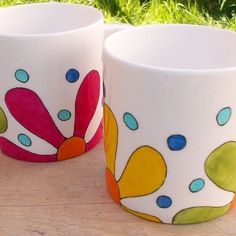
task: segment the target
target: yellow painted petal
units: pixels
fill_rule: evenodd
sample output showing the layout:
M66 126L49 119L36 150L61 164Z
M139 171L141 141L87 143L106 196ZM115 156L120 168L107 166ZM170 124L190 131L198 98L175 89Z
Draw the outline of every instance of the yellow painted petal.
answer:
M122 208L128 212L142 218L146 219L150 221L159 222L157 223L162 223L160 219L154 216L148 214L135 211L128 208L122 205L121 206Z
M114 115L108 105L104 104L104 121L105 125L104 129L105 131L104 138L106 157L106 161L107 167L111 172L114 176L115 168L115 163L117 147L118 137L118 127L115 116Z
M148 146L143 146L135 150L131 156L121 177L118 184L120 191L120 197L122 198L147 195L155 191L161 187L164 182L166 177L167 169L165 162L161 154L156 150Z

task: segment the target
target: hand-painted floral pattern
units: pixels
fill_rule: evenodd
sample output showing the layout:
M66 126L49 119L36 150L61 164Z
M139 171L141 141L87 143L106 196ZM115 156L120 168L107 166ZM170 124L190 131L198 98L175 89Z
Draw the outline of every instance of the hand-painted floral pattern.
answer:
M75 103L75 112L74 133L72 137L68 138L64 137L60 131L56 126L50 114L37 94L33 91L26 88L14 88L8 91L5 97L5 101L8 108L13 117L24 127L29 131L52 145L57 149L57 153L50 155L44 155L33 153L25 149L18 146L9 140L3 137L0 138L0 144L1 150L14 158L27 161L52 161L69 159L80 155L92 148L98 142L102 136L102 131L103 125L101 120L99 127L90 141L86 143L84 139L87 129L93 117L97 107L100 94L100 78L97 71L93 70L86 75L78 91ZM22 142L27 142L29 145L29 136L24 135L19 136Z
M138 211L128 205L133 201L126 201L134 199L136 203L134 205L138 203L138 197L142 197L156 192L165 182L167 171L167 167L163 157L158 151L151 147L146 145L139 147L131 154L121 175L118 179L116 175L116 159L118 144L118 125L115 117L109 106L105 104L104 107L105 131L105 141L106 159L107 167L105 172L107 185L108 190L114 201L127 211L135 215L152 221L161 222L162 218L149 214L148 207L137 207ZM236 179L236 143L231 141L224 144L212 152L208 157L205 163L205 170L209 179L223 191L236 192L235 177ZM179 210L166 222L176 224L186 224L204 222L218 217L226 213L235 203L229 200L226 204L221 206L207 205L203 204L202 206L198 204L189 207ZM184 135L170 135L167 141L167 145L171 151L180 151L186 147L187 141ZM196 196L204 190L205 192L209 184L206 185L204 176L200 176L191 181L188 186L190 192ZM133 132L138 129L138 120L130 113L125 112L123 118L125 125ZM166 209L172 207L172 198L166 195L159 195L156 200L156 203L159 208ZM217 118L223 120L224 116L221 114Z
M158 151L151 147L147 146L143 146L138 148L132 153L120 178L117 180L115 176L115 171L116 153L118 142L118 128L116 120L114 115L108 106L105 103L104 108L105 130L105 144L107 167L105 173L107 184L108 190L115 202L120 205L125 209L130 212L140 217L148 219L154 221L161 222L159 218L150 215L145 213L137 212L127 208L126 206L122 206L122 199L143 196L147 195L152 193L158 189L162 186L165 180L167 172L167 168L164 160L162 156Z

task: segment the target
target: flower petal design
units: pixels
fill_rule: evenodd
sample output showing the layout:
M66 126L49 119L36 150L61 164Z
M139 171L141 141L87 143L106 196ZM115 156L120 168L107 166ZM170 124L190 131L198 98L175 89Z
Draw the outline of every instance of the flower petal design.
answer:
M106 168L105 172L105 176L107 188L108 191L113 200L119 205L120 205L120 192L119 187L116 180L114 176L108 168Z
M230 205L232 204L227 204L227 205L220 207L213 207L207 206L199 207L195 207L184 209L179 212L174 216L173 220L173 224L188 224L204 222L208 221L223 215L230 209Z
M159 218L148 214L135 211L128 208L123 205L121 205L122 208L128 212L142 218L146 219L150 221L159 222L157 223L162 223L162 222Z
M118 140L118 127L116 119L113 113L109 107L108 105L104 104L104 125L105 123L104 132L104 141L106 156L106 163L107 167L111 172L114 176L115 174L115 164L117 148Z
M158 151L151 147L147 146L142 146L135 150L131 156L123 172L121 177L118 182L118 184L120 191L120 197L123 198L141 196L147 195L155 191L161 187L164 182L166 178L167 171L167 167L163 157Z
M2 108L0 106L0 134L5 132L7 129L8 124L6 116Z
M94 70L92 70L87 74L82 83L80 87L76 98L75 107L75 125L74 136L78 136L84 138L85 134L90 122L92 119L97 107L100 93L100 77L98 72Z
M231 208L236 208L236 196L235 194L233 201L232 199Z
M233 192L236 192L236 142L231 141L226 143L225 143L219 147L214 150L208 157L205 163L205 170L209 178L219 187L225 190Z
M59 147L57 155L57 160L60 161L65 160L76 157L81 155L86 152L85 151L86 145L84 139L80 137L71 137L64 141L60 147Z
M55 125L49 113L45 107L41 100L36 93L28 89L24 88L15 88L8 91L5 97L6 104L13 117L23 126L31 132L50 143L55 147L58 148L65 139L64 137Z
M2 152L7 154L7 155L19 160L34 162L47 162L56 161L56 154L54 155L42 155L33 153L23 149L19 147L5 138L1 137L0 138L0 148L2 151Z
M102 137L103 133L103 119L100 123L98 128L96 132L92 138L87 144L86 142L86 151L90 150L91 149L99 142Z

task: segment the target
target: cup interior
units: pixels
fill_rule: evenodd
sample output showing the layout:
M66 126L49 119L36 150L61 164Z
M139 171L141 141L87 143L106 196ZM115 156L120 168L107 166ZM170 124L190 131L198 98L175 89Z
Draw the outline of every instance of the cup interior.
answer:
M125 31L116 33L108 38L105 43L105 52L112 56L128 63L133 63L146 66L158 67L159 68L181 70L199 70L218 69L236 67L236 33L231 31L211 27L190 25L153 25L151 26L143 26L126 30Z
M0 34L5 35L29 35L48 34L59 33L63 32L76 30L93 24L102 19L102 14L97 9L90 7L80 5L76 4L56 3L38 3L36 4L28 4L5 8L0 9Z

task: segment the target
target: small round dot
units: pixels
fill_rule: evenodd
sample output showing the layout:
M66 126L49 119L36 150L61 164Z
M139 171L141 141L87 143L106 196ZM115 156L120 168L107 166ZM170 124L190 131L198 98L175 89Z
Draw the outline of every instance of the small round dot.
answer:
M161 208L169 208L172 204L172 199L170 197L163 195L161 196L159 196L156 201L156 204Z
M19 142L23 145L27 147L30 147L32 144L32 142L30 138L25 134L19 134L18 137Z
M125 114L124 112L123 119L123 120L127 127L131 130L137 130L138 128L138 123L134 116L131 114L127 112Z
M16 80L17 80L22 83L26 83L29 79L29 75L26 71L22 69L18 69L15 73L15 76Z
M61 121L66 121L70 119L71 118L71 114L70 111L64 109L60 111L59 110L58 117Z
M190 183L189 188L189 190L194 193L197 192L201 191L204 187L205 186L205 182L202 178L198 178L194 180Z
M231 116L232 112L231 108L230 107L226 107L222 109L218 112L216 119L219 126L224 126L229 120Z
M168 137L167 142L169 149L173 151L178 151L183 149L184 148L185 148L187 142L185 137L182 135L178 134L176 135L172 135Z
M66 74L66 80L71 83L72 83L76 82L79 78L80 74L78 71L79 70L73 69L69 69Z

